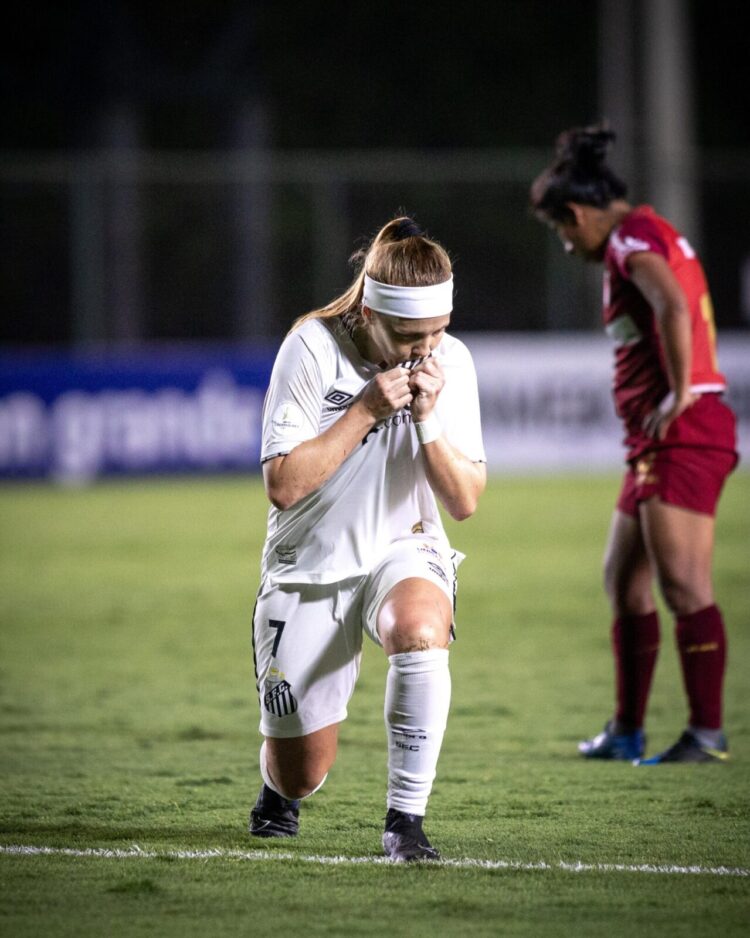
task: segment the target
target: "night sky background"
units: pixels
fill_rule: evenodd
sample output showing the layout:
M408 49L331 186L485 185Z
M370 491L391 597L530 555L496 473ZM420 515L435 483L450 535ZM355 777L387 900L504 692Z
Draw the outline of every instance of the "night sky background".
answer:
M356 0L228 2L224 0L110 2L28 4L18 9L5 32L6 49L1 65L4 148L62 148L96 144L96 122L111 104L127 98L138 102L147 114L147 144L153 147L212 148L226 144L222 115L233 100L256 93L269 101L273 144L278 147L491 147L511 145L549 146L558 129L596 117L596 1L510 0L427 5ZM697 136L700 146L750 147L750 74L745 27L750 26L750 11L746 2L693 0L689 8L693 48Z
M156 151L219 151L236 145L236 113L243 104L260 105L264 118L264 144L272 151L407 149L431 154L462 149L518 147L550 149L560 129L599 119L597 81L597 1L503 0L459 4L373 3L357 0L232 2L228 0L112 2L33 3L17 9L5 29L0 67L3 135L0 158L5 165L32 154L61 154L103 146L108 117L124 104L137 114L140 147ZM71 341L69 251L63 226L36 187L4 177L0 184L4 216L3 305L20 313L0 333L3 343L65 343ZM694 76L695 132L702 168L713 159L746 165L750 151L750 73L747 50L748 5L742 2L687 1ZM750 192L722 181L713 189L710 175L702 190L704 258L713 287L719 325L745 329L738 288L740 260L750 252L749 200L737 211ZM465 270L477 256L477 276L488 284L487 292L472 286L472 307L487 309L494 287L490 269L503 266L503 248L518 239L532 269L546 233L533 233L520 187L506 206L489 198L498 221L493 261L489 219L476 220L477 235L459 253ZM218 278L214 289L193 284L176 305L154 285L145 304L144 337L231 336L231 319L206 312L225 305ZM521 276L504 305L522 308L524 318L500 322L501 328L546 327L520 299L528 292ZM302 292L286 294L283 282L276 291L280 326L311 305ZM468 328L497 327L479 316L464 321ZM540 167L529 166L529 181Z

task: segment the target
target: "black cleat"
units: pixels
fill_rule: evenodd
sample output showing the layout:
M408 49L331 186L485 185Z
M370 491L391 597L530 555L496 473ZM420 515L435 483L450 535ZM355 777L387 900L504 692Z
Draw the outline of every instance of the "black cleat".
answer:
M249 825L249 831L251 835L264 838L279 837L292 837L298 835L299 825L299 801L291 801L284 798L271 789L267 785L263 784L256 803L250 814Z
M605 725L604 730L595 737L578 743L578 752L586 758L595 759L634 761L643 756L645 749L646 739L642 729L637 729L630 732L618 734L614 732L614 722L610 720Z
M727 742L723 735L718 747L712 747L704 745L687 729L682 734L678 741L665 751L659 754L646 759L639 759L635 764L640 765L655 765L665 763L707 763L714 762L719 763L726 762L729 758Z
M387 857L394 862L428 861L440 859L440 854L429 842L422 829L423 817L402 812L396 809L389 808L385 820L385 829L382 839L383 848Z

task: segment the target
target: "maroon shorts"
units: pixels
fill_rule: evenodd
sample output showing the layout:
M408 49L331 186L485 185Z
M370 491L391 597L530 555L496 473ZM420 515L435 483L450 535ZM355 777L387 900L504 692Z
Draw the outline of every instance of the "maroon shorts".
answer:
M617 508L624 513L637 518L639 504L657 495L663 502L714 517L719 497L726 478L734 468L738 460L737 454L730 450L678 446L660 449L645 453L631 464L625 474L621 491L617 503Z

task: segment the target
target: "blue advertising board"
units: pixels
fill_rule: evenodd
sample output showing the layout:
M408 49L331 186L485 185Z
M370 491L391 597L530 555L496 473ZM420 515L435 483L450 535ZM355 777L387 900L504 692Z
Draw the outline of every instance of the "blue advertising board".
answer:
M84 354L0 353L0 478L45 478L80 484L107 475L240 471L257 471L259 467L262 404L273 361L273 352L177 347L169 350L135 350L131 353Z
M101 477L177 473L258 472L259 464L262 406L276 349L196 347L183 346L97 355L0 353L0 479L45 479L80 485ZM568 334L517 335L468 333L462 337L471 350L477 371L484 438L490 472L579 471L617 470L623 463L622 433L611 399L611 348L603 336ZM737 415L742 469L750 460L750 336L722 335L719 362L730 386L727 398Z

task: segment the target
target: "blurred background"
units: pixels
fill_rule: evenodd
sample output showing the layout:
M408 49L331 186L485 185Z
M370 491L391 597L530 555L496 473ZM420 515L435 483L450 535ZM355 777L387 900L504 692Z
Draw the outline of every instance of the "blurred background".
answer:
M566 127L607 119L619 135L612 162L629 183L631 201L649 201L683 230L705 261L721 336L720 355L742 422L750 421L750 71L746 49L747 4L733 0L497 0L456 5L331 0L144 2L37 3L18 10L6 28L2 61L0 392L0 475L85 481L107 474L257 468L259 409L276 347L295 317L343 292L353 275L347 260L388 218L410 212L453 256L457 286L453 324L477 357L491 469L597 468L621 461L609 395L609 350L599 334L600 271L566 258L555 238L528 213L528 184L552 157L555 136Z

